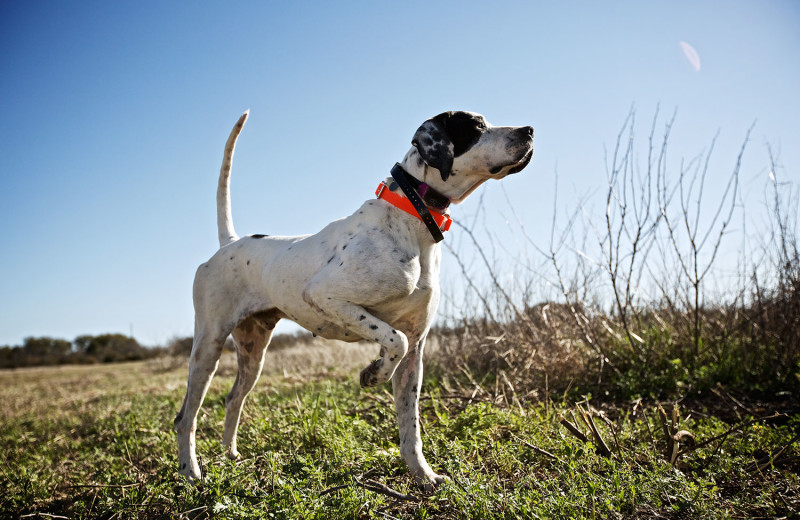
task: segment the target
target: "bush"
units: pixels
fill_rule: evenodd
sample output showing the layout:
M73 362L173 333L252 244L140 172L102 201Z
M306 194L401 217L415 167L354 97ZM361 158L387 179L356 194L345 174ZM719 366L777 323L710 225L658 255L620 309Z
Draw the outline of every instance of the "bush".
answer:
M739 236L743 243L756 242L756 247L742 248L738 277L731 277L727 263L722 291L708 289L723 272L717 265L722 251L730 250L731 221L745 217L739 194L739 175L749 136L749 129L731 170L724 178L724 192L710 196L702 190L713 169L712 153L716 136L708 150L689 161L681 161L677 174L667 168L668 144L674 117L666 123L661 145L655 137L658 115L653 120L646 150L636 151L633 111L625 121L607 165L608 181L601 217L593 218L583 201L560 229L554 214L548 251L533 242L520 222L521 233L544 261L533 266L534 254L515 259L528 276L516 277L517 287L508 286L493 255L478 240L473 229L460 226L469 240L470 253L450 249L468 281L469 293L480 301L470 309L465 302L449 314L458 316L437 331L440 348L430 356L430 367L443 377L456 377L507 400L552 391L606 392L625 397L669 397L708 390L719 384L761 395L799 391L800 335L800 260L797 230L798 190L787 183L779 183L777 163L769 148L768 210L756 236ZM557 292L543 303L536 303L540 278ZM466 267L466 254L479 258L482 273ZM494 246L491 232L486 239ZM454 300L468 302L467 296Z

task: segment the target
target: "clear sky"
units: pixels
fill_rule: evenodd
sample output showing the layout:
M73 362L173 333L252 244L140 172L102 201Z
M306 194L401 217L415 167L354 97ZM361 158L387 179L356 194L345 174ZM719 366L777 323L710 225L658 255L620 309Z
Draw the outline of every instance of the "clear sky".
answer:
M529 230L549 232L554 171L566 198L605 186L604 146L611 146L630 108L634 105L645 136L657 104L666 115L678 109L672 144L678 155L695 156L721 131L715 155L728 173L748 126L757 121L743 177L758 204L764 171L764 143L776 145L785 174L797 183L800 150L800 5L797 1L553 2L424 1L394 2L107 2L7 1L0 3L0 290L0 344L20 344L25 336L52 336L73 340L77 335L132 331L141 343L153 345L192 331L191 283L196 266L216 251L215 190L224 141L241 112L252 109L234 160L232 196L234 220L238 233L290 234L312 232L356 209L407 150L420 122L446 109L479 111L493 124L535 126L534 161L523 173L503 181L505 190ZM509 218L499 183L482 187L487 220ZM476 213L478 195L451 211L456 220ZM700 67L685 54L680 41L696 49ZM458 240L456 228L446 239Z

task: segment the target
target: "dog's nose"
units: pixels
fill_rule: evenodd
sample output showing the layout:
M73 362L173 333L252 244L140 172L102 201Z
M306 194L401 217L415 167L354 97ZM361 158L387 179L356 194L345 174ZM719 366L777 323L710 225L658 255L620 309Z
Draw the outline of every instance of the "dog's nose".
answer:
M523 131L527 133L530 137L533 137L534 133L534 129L530 126L528 126L523 128Z

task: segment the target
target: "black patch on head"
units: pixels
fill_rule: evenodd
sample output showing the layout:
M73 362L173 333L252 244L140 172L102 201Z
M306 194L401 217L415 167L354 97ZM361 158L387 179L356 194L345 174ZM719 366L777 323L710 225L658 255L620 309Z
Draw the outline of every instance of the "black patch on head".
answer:
M430 166L439 170L444 181L452 174L452 167L453 159L465 153L477 143L486 128L485 122L481 116L462 112L445 112L426 121L419 127L412 140L412 144L418 151L424 162Z
M485 123L481 117L476 115L463 112L455 112L447 119L446 128L447 134L454 146L454 157L458 157L473 147L478 141L486 128Z

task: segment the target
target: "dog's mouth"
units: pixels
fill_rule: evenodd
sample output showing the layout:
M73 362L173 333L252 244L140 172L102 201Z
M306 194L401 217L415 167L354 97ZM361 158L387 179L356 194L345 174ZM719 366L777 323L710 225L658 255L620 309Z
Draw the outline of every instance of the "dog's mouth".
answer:
M505 175L513 174L518 172L525 168L530 162L532 158L533 149L529 148L525 153L519 160L514 162L510 163L503 164L490 169L489 172L490 174L495 175L499 173L510 166L513 166Z
M517 173L524 169L531 161L533 152L532 146L526 153L520 161L509 171L509 175Z

